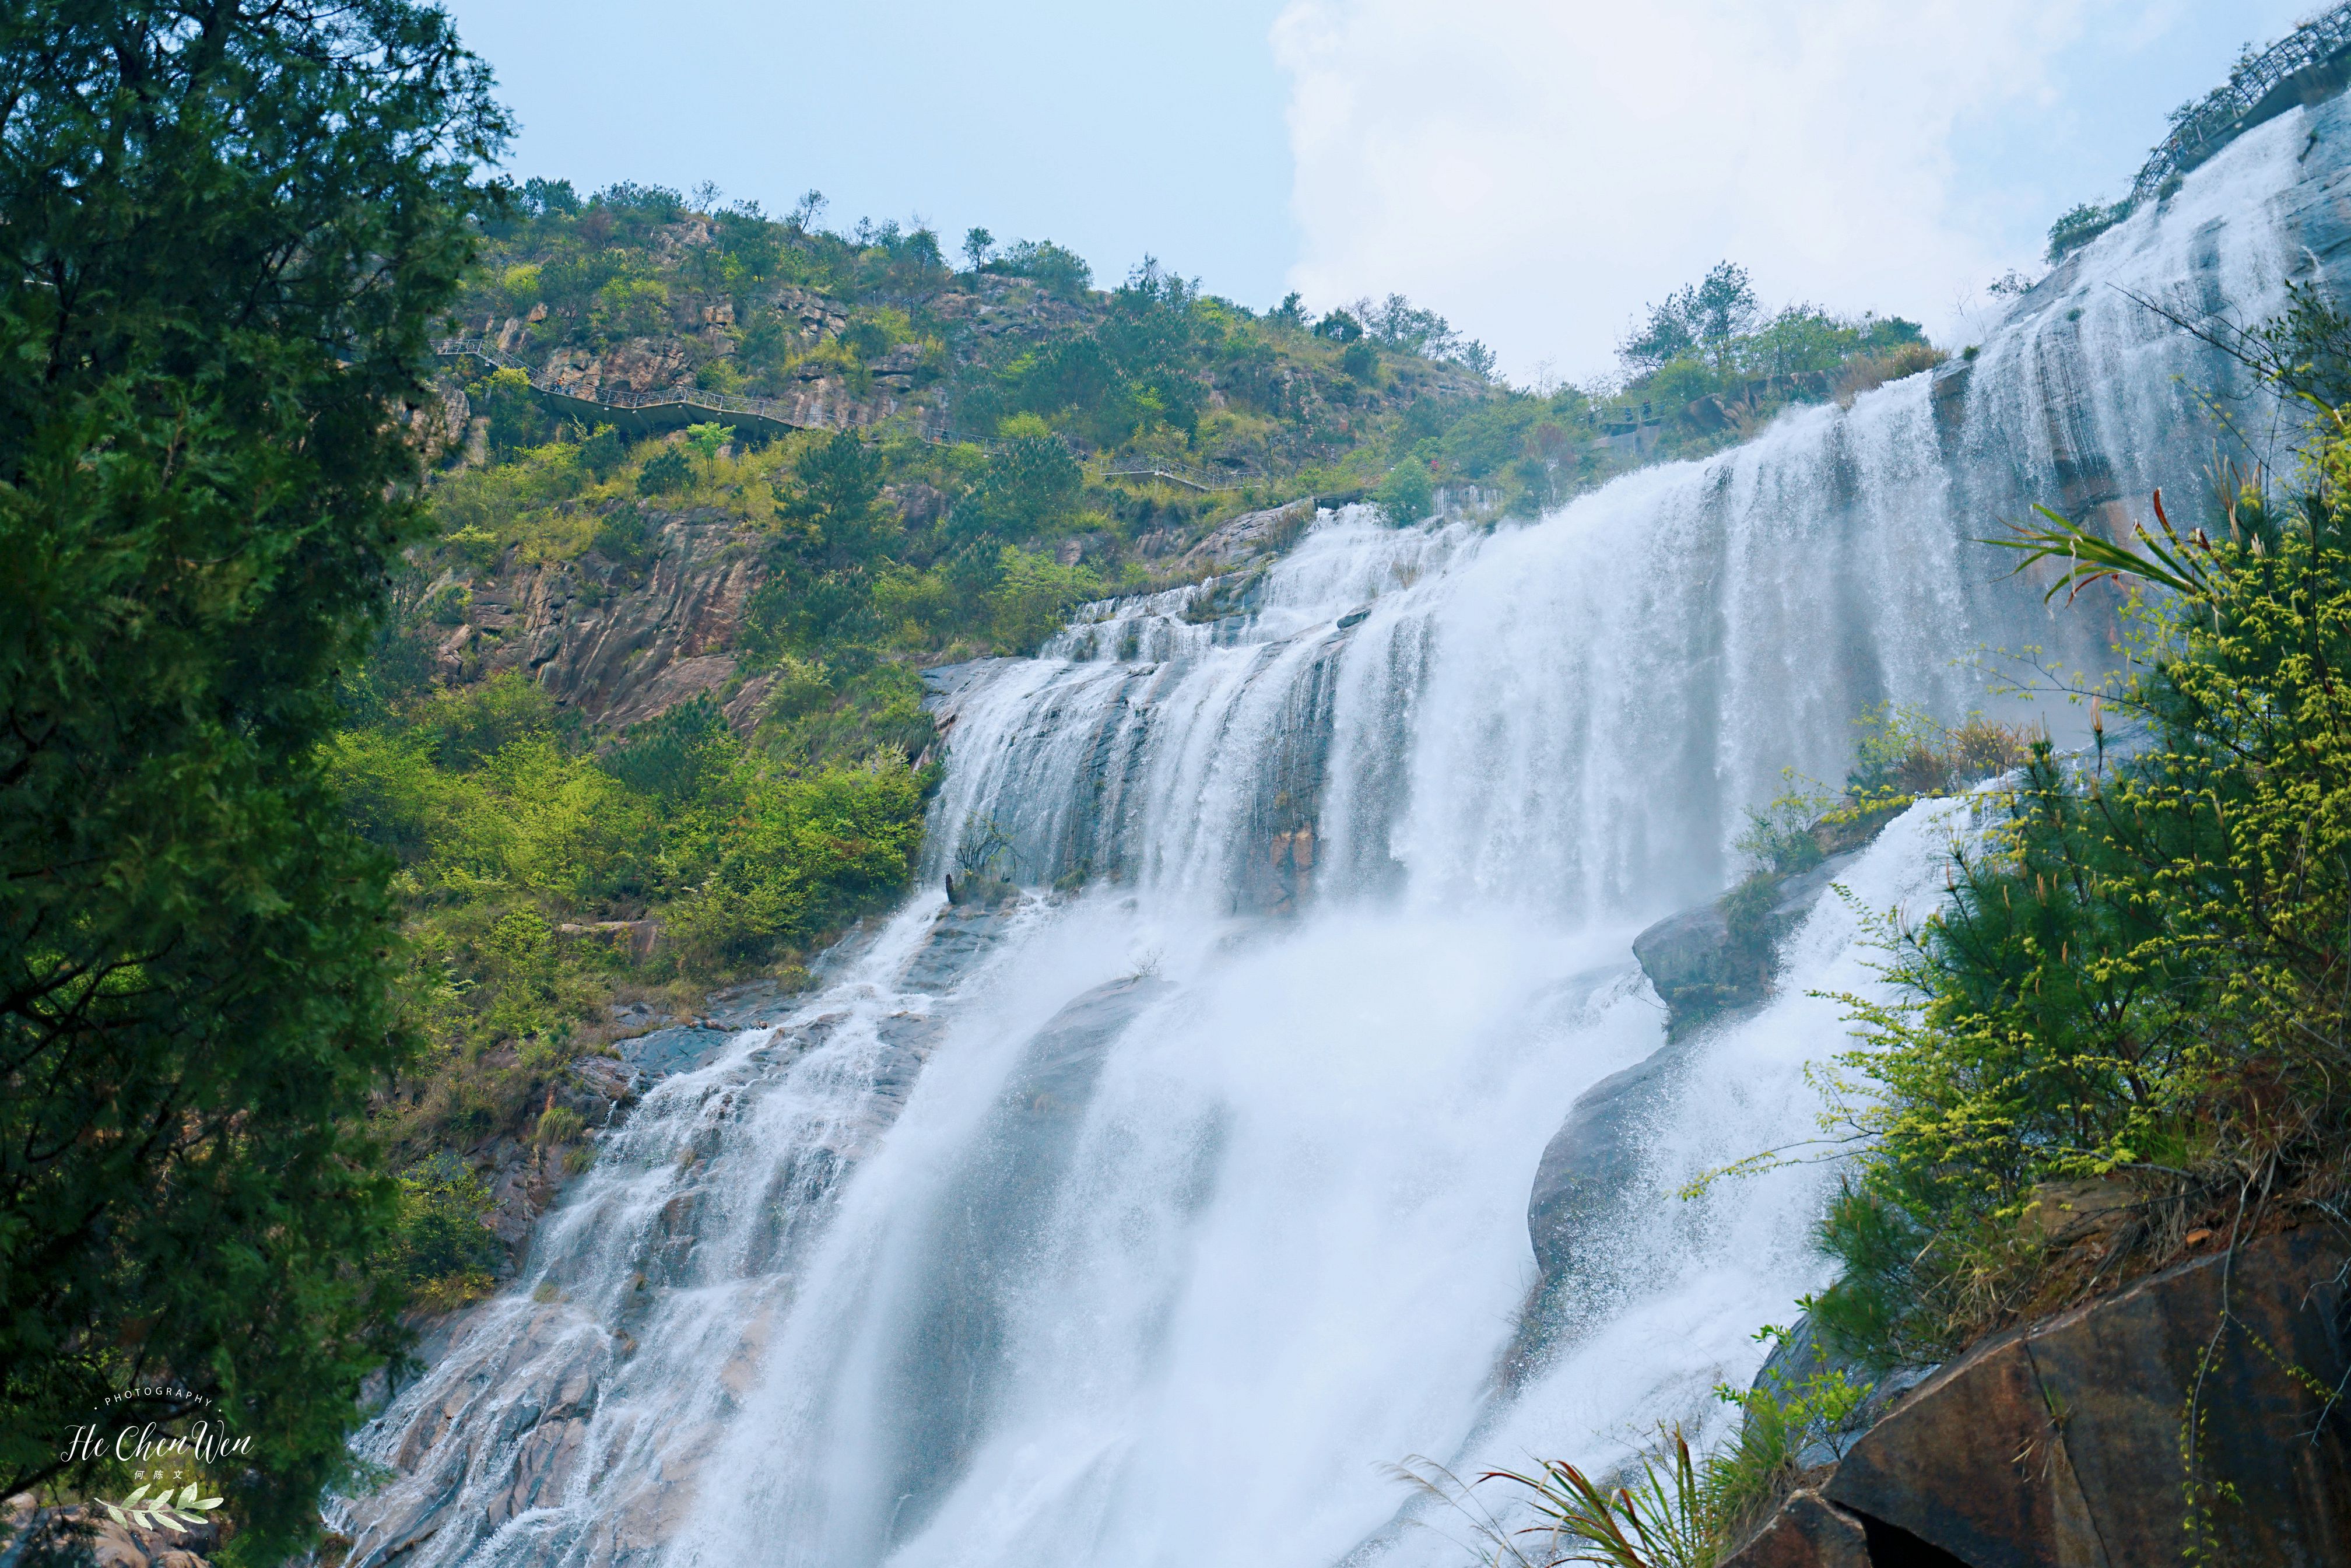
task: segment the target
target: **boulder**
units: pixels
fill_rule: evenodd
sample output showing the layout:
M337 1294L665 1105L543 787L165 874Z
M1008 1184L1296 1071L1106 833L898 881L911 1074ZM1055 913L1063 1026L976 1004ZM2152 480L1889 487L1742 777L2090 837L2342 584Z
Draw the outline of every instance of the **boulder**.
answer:
M1723 1012L1761 1002L1768 995L1777 947L1808 915L1823 893L1862 855L1858 847L1832 855L1808 870L1783 878L1771 888L1760 946L1731 928L1729 895L1656 922L1634 939L1634 952L1668 1012L1670 1039Z
M1876 1561L1957 1562L1970 1568L2109 1568L2175 1561L2189 1542L2183 1437L2192 1397L2198 1431L2195 1481L2208 1502L2213 1560L2298 1568L2351 1563L2351 1448L2343 1405L2333 1396L2351 1370L2346 1346L2346 1273L2351 1249L2340 1231L2313 1226L2262 1239L2235 1251L2194 1258L2035 1325L1997 1335L1937 1373L1855 1443L1822 1490L1825 1499L1864 1521ZM1940 1556L1891 1556L1895 1543L1913 1541Z
M1865 1527L1857 1518L1823 1499L1817 1491L1802 1489L1792 1492L1753 1536L1722 1560L1721 1568L1875 1568Z
M1670 1042L1640 1062L1607 1077L1580 1096L1544 1151L1529 1196L1528 1227L1537 1262L1546 1279L1561 1279L1595 1262L1586 1243L1610 1234L1612 1217L1636 1196L1650 1112L1667 1103L1673 1083L1690 1051L1689 1041Z

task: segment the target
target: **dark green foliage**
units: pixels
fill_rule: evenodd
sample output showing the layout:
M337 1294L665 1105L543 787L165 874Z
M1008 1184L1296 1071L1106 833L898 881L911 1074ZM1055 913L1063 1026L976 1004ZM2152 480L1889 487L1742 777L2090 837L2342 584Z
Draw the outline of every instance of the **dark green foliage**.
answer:
M2080 570L2172 584L2129 679L2104 697L2142 734L2126 757L2107 757L2103 728L2084 766L2036 746L1991 845L1955 858L1949 904L1920 929L1894 934L1896 1002L1851 1001L1869 1046L1843 1063L1866 1087L1853 1119L1874 1140L1825 1235L1847 1270L1821 1308L1848 1345L1880 1361L1935 1356L2065 1288L2018 1221L2040 1183L2105 1176L2191 1212L2273 1202L2338 1206L2351 1142L2346 932L2351 923L2351 713L2333 672L2351 657L2351 551L2345 547L2351 445L2335 416L2305 452L2302 487L2283 503L2251 488L2228 498L2227 543L2141 538L2137 548L2053 528L2034 532L2043 552L2087 551Z
M1030 279L1050 292L1074 296L1092 287L1092 269L1088 264L1075 254L1049 241L1023 241L1017 242L1002 256L986 265L986 270Z
M1402 294L1391 294L1379 303L1361 301L1355 310L1368 336L1384 350L1437 360L1456 359L1464 346L1445 319L1435 311L1415 306Z
M531 391L528 377L520 371L502 369L496 371L479 387L480 401L488 417L486 437L491 452L503 455L544 443L552 434L552 422L547 417Z
M1347 345L1341 357L1341 370L1349 377L1358 382L1368 382L1375 378L1379 365L1379 352L1369 340L1360 339Z
M2046 260L2053 266L2127 217L2131 209L2127 201L2108 205L2094 202L2080 204L2059 217L2052 226L2047 236Z
M392 917L381 858L350 834L318 760L339 717L337 673L366 652L394 552L416 533L416 458L392 414L428 397L429 335L455 296L483 194L469 183L504 134L483 67L457 48L443 14L389 0L335 6L26 0L0 20L0 244L10 285L0 297L0 1494L57 1478L99 1485L115 1476L62 1464L59 1435L79 1422L169 1421L184 1413L168 1394L103 1405L122 1387L179 1383L209 1396L265 1461L226 1482L240 1528L232 1554L276 1563L313 1530L319 1488L340 1466L360 1376L394 1344L393 1289L366 1268L394 1222L397 1192L350 1129L368 1095L407 1051L387 998Z
M778 542L790 554L815 570L827 570L869 561L894 542L897 527L896 514L881 500L884 465L880 453L849 432L837 432L803 448L793 466L793 482L777 486Z
M803 446L794 462L792 480L775 486L777 528L770 551L771 573L746 606L741 641L745 653L757 664L769 664L793 650L814 650L829 643L862 644L881 632L872 608L872 576L898 538L897 515L881 498L883 459L851 433L840 432Z
M872 729L926 744L919 707L895 691L867 694L871 729L828 708L847 694L815 688L792 694L826 739L776 765L730 730L714 700L700 696L641 727L601 758L542 689L509 671L473 686L425 696L334 737L328 753L337 789L362 833L401 858L411 956L405 1000L430 1034L431 1052L419 1072L376 1116L393 1147L413 1157L517 1132L619 981L716 981L743 967L768 965L824 939L835 925L902 890L921 837L922 780ZM652 955L560 929L568 923L651 920L664 935ZM823 687L797 671L794 686Z
M617 429L609 424L600 423L580 444L580 465L600 481L608 478L622 465L627 456L626 444Z
M577 213L581 204L569 180L549 180L533 176L525 182L520 193L520 205L524 211L534 215L569 214Z
M1761 308L1746 270L1727 261L1716 265L1699 283L1687 286L1667 297L1663 304L1651 307L1649 319L1619 350L1628 365L1653 370L1687 353L1715 355L1732 339L1751 330L1761 317Z
M592 548L616 564L633 566L642 564L652 553L655 539L642 511L632 502L622 502L613 506L599 521L592 538Z
M673 494L683 489L691 482L693 476L691 462L683 450L674 445L666 445L647 459L640 472L635 486L641 496L653 497Z
M718 706L707 695L701 695L632 731L627 742L603 758L604 770L639 793L673 805L697 793L713 769L727 767L733 759L733 737Z
M1391 526L1405 526L1428 517L1434 505L1434 488L1426 462L1409 459L1391 470L1374 496Z
M1082 475L1067 445L1052 434L1023 434L1013 436L988 462L978 480L953 513L947 524L947 537L957 544L987 540L1007 542L1049 535L1077 508Z
M1342 344L1351 344L1362 338L1364 330L1360 320L1346 309L1337 309L1327 314L1315 325L1314 331L1316 336Z
M455 1157L444 1151L403 1173L399 1179L399 1221L386 1261L414 1298L433 1305L452 1305L487 1288L504 1258L504 1247L483 1221L493 1205L481 1179Z

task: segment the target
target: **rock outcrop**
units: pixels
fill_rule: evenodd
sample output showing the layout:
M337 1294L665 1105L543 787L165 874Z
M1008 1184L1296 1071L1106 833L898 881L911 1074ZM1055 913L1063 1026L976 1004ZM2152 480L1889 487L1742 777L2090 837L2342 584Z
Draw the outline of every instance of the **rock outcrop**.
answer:
M1179 558L1176 570L1183 572L1228 571L1286 549L1316 517L1317 498L1308 495L1276 507L1243 514L1218 525Z
M1634 952L1668 1012L1670 1039L1680 1040L1699 1023L1766 999L1778 947L1823 894L1861 855L1858 848L1831 855L1811 869L1786 877L1771 886L1760 919L1750 930L1737 915L1734 894L1657 922L1635 938Z
M2177 1561L2191 1543L2210 1561L2286 1568L2336 1568L2351 1562L2351 1416L2340 1397L2351 1373L2351 1240L2336 1227L2307 1226L2179 1262L2110 1295L1988 1340L1923 1381L1856 1440L1833 1470L1789 1501L1724 1568L2120 1568ZM1852 1555L1854 1529L1865 1538L1866 1555Z
M766 682L739 682L733 647L746 601L765 579L759 549L733 519L707 511L645 516L647 564L634 567L591 551L575 559L537 565L512 559L475 588L458 622L442 634L436 653L444 679L460 680L502 670L516 670L542 685L559 705L615 729L643 721L702 694L721 699L732 722L747 728Z
M1633 952L1650 985L1668 1009L1667 1041L1649 1057L1601 1081L1579 1097L1546 1147L1529 1193L1528 1229L1542 1281L1512 1356L1525 1357L1534 1343L1555 1336L1562 1319L1579 1312L1564 1296L1583 1298L1583 1311L1630 1283L1616 1278L1608 1240L1636 1211L1665 1197L1643 1179L1642 1167L1655 1117L1669 1106L1700 1045L1699 1025L1765 1000L1779 946L1861 851L1850 849L1772 886L1758 930L1734 931L1725 898L1657 922L1635 938Z

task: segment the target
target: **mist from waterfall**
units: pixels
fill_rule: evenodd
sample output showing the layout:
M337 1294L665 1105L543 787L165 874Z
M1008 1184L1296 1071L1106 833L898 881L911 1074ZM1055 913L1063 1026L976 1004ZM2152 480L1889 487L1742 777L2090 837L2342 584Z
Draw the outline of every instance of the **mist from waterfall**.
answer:
M2189 496L2206 455L2195 389L2231 390L2231 367L2128 297L2258 319L2308 267L2280 204L2311 121L2303 110L2250 134L2041 289L1967 365L1785 416L1756 440L1707 461L1640 471L1536 520L1392 527L1361 507L1328 514L1261 577L1090 609L1038 657L958 671L923 892L832 956L822 986L700 1068L656 1085L543 1226L516 1288L474 1313L357 1443L392 1479L335 1511L357 1568L558 1563L1071 1568L1098 1563L1284 1565L1465 1560L1383 1467L1416 1454L1468 1468L1551 1453L1606 1465L1658 1418L1720 1422L1711 1385L1750 1377L1763 1351L1750 1336L1827 1277L1808 1237L1829 1175L1803 1166L1656 1207L1610 1243L1637 1267L1526 1376L1499 1374L1536 1277L1524 1214L1536 1161L1580 1092L1658 1048L1664 1015L1628 952L1643 925L1724 887L1746 811L1782 791L1782 771L1840 779L1859 709L1889 699L1952 718L1988 706L2002 649L2078 669L2106 663L2111 607L2053 612L1980 538L2038 499L2126 517L2157 484ZM1964 804L1923 805L1891 825L1788 944L1775 999L1706 1038L1646 1140L1649 1187L1809 1134L1819 1104L1802 1070L1844 1046L1836 992L1873 987L1862 912L1931 908ZM974 823L1029 892L1008 909L948 908L936 889Z

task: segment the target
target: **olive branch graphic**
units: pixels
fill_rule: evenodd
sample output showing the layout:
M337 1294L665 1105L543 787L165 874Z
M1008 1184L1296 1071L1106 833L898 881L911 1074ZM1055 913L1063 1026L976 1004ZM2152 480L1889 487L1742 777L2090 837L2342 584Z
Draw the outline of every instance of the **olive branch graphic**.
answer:
M143 1484L119 1504L98 1499L98 1506L118 1523L145 1529L158 1528L182 1532L186 1526L204 1523L202 1513L218 1508L224 1500L222 1497L196 1498L197 1483L190 1482L174 1500L168 1484L149 1499L149 1486Z

